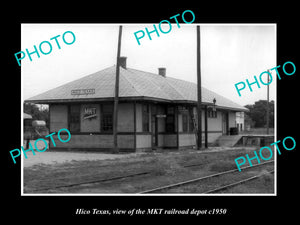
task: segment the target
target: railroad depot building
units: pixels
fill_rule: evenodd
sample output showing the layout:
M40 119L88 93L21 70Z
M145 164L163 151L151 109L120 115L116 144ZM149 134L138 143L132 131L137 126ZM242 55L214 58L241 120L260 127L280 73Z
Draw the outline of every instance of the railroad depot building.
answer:
M118 146L121 151L136 151L160 148L183 148L196 146L196 138L194 130L194 124L197 120L196 110L197 98L197 84L166 76L166 68L159 68L158 74L146 72L126 67L126 57L120 57L120 72L118 118L117 134ZM71 140L67 143L62 143L53 135L56 145L55 149L81 150L108 150L114 148L113 135L113 111L116 69L116 65L105 69L55 88L26 100L28 102L42 104L49 104L49 133L57 132L63 128L67 128L71 134ZM202 101L203 105L202 120L203 142L204 140L204 110L207 110L207 119L208 143L213 143L219 136L229 134L229 129L237 126L236 113L246 111L247 109L222 96L202 87ZM49 140L50 148L54 145ZM61 134L61 138L66 138Z

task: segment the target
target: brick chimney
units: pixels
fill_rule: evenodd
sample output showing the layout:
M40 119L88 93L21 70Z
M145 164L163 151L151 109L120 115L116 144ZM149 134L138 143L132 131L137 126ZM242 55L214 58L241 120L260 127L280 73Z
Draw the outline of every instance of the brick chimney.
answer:
M166 77L166 68L158 68L158 74L164 77Z
M122 68L126 69L126 61L127 57L121 56L119 59L119 63Z

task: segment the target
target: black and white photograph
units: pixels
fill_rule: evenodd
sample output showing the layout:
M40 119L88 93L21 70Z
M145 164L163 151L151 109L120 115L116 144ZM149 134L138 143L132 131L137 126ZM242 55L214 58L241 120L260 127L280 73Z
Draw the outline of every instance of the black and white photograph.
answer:
M297 44L296 7L292 3L284 2L265 5L253 2L242 2L238 5L232 2L197 2L198 7L179 6L176 2L169 4L114 2L113 7L99 2L67 3L67 7L57 3L37 4L26 2L25 6L17 4L5 8L3 16L3 39L2 110L3 145L2 152L4 209L4 218L25 223L75 223L131 222L136 219L144 223L149 221L173 223L182 217L185 224L191 222L215 224L216 220L231 224L247 221L269 224L282 218L292 222L297 216L296 196L298 192L297 185L298 159L297 142Z
M22 66L22 117L24 154L18 156L16 151L11 155L22 158L22 195L218 195L276 195L276 161L277 151L274 144L276 140L274 129L276 125L276 70L276 24L215 24L173 23L166 21L157 25L151 24L21 24L21 52L15 57ZM293 73L293 63L285 63L286 73ZM285 140L289 148L293 140ZM189 20L187 11L185 20Z

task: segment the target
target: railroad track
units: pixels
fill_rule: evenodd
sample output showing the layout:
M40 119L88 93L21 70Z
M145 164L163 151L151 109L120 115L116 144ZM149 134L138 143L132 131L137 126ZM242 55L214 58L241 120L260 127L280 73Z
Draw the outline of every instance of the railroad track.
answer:
M32 192L37 192L53 190L63 188L74 187L84 185L101 183L115 181L126 179L129 179L135 177L147 175L149 175L154 172L152 171L144 171L142 172L134 173L107 178L96 179L88 180L84 180L80 182L67 184L58 185L50 187L40 188L32 190ZM214 177L223 175L224 174L232 173L238 171L238 169L235 169L227 171L211 175L182 182L152 189L141 192L138 194L143 194L154 193L160 191L169 189L196 182L206 179ZM195 164L183 165L184 168L190 168L199 166L203 166L203 163L199 164ZM257 167L266 164L271 163L274 161L269 161L267 162L252 166L253 167ZM241 169L248 169L251 167L249 166L248 167L244 167ZM61 178L62 181L64 179L62 178Z
M138 173L128 174L126 175L113 177L102 179L91 180L74 183L62 185L54 186L53 187L41 188L33 190L34 192L45 191L56 189L71 187L84 185L88 184L99 183L111 181L120 180L128 178L130 178L138 176L145 175L149 174L149 172L140 172Z
M125 179L136 177L144 175L148 175L154 172L152 171L142 171L144 172L133 173L124 175L114 176L115 177L97 179L87 180L80 182L75 183L58 185L54 186L41 188L35 189L34 188L33 192L47 191L50 190L63 188L72 187L90 184L97 183L102 183L111 181L115 181ZM194 164L184 165L182 166L185 168L190 168L204 165L203 163L199 164L200 163L192 163ZM66 179L64 178L58 178L52 183L56 183L58 181ZM85 175L81 177L84 178L87 176Z
M212 178L218 177L223 175L228 174L234 173L238 171L238 169L232 169L234 170L230 170L210 175L198 178L188 180L172 184L143 191L138 194L147 194L165 192L166 190L170 190L181 186L188 185L202 181ZM209 193L213 193L231 187L235 186L239 184L244 183L248 181L253 180L258 178L263 175L258 175L245 179L226 185L207 191L203 192L203 194ZM267 162L258 164L257 165L249 166L241 168L242 170L259 167L263 165L269 164L275 161L273 160ZM275 171L270 171L273 172Z
M149 170L149 171L138 172L136 173L131 173L124 175L113 176L113 177L108 178L92 179L94 180L84 181L80 182L66 185L60 185L52 187L43 188L35 189L35 191L38 190L46 190L54 188L67 187L69 187L84 184L100 182L104 182L108 181L119 180L136 176L145 175L154 172ZM194 164L184 165L183 164L183 168L189 168L196 167L204 165L204 163L198 164L200 163L192 163ZM53 181L55 181L54 183L65 180L65 177L61 177L63 178L58 178ZM90 168L101 168L106 166L108 165L104 165L99 166L93 166ZM39 179L40 182L48 181L48 179ZM80 176L80 178L86 178L87 174ZM78 178L78 176L75 177Z
M264 173L263 173L260 175L256 175L249 178L238 181L230 184L219 187L208 191L204 192L204 194L209 194L218 192L224 190L234 187L247 182L250 181L257 179L267 174L274 173L274 170L270 171L268 171Z

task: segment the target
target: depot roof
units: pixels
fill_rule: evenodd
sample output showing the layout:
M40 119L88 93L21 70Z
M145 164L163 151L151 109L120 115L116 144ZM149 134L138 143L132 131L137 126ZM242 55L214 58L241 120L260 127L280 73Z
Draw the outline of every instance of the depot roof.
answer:
M139 70L128 68L125 69L121 67L120 69L119 96L120 100L151 100L160 102L183 103L197 103L197 85L194 83ZM65 84L25 100L27 102L31 102L45 104L63 102L77 102L94 101L113 100L114 97L116 66L112 66L105 69ZM219 108L223 108L238 111L249 111L244 107L222 96L203 87L202 88L202 103L208 105L212 104L214 97L216 100L216 106Z

